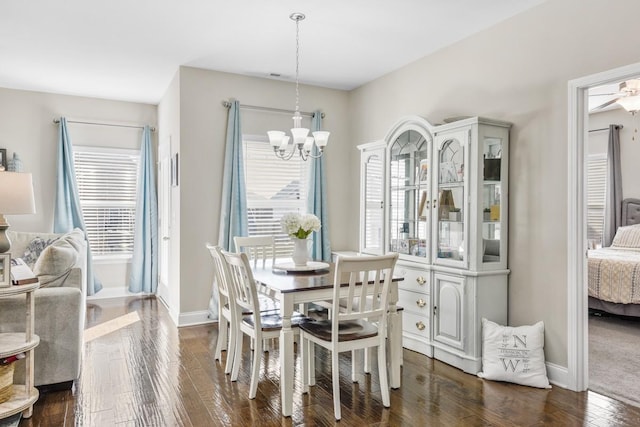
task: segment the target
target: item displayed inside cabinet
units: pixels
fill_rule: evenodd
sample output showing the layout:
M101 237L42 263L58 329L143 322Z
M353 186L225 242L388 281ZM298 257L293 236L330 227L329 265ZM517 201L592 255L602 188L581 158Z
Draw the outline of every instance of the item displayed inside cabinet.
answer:
M500 219L500 205L492 205L490 208L490 220L493 221L499 221Z
M441 219L448 219L450 211L455 208L455 205L452 191L446 189L441 191L439 203L439 207L438 216Z
M420 164L418 172L418 179L417 181L421 183L426 183L428 180L428 174L429 160L427 159L421 159Z
M500 177L501 159L499 158L484 158L484 181L499 181Z
M426 220L427 210L428 212L428 205L427 200L428 196L426 191L423 191L421 195L418 212L419 218L421 220Z
M440 163L440 174L439 183L453 183L458 181L458 172L456 169L456 167L452 161L445 161Z

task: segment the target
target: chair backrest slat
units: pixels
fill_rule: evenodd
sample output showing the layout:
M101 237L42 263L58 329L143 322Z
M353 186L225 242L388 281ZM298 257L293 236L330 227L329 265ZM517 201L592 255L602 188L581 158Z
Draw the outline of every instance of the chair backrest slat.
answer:
M347 257L339 256L336 263L334 281L334 291L332 311L332 332L336 340L340 322L358 320L379 321L379 330L384 333L386 326L386 317L388 309L388 295L395 265L398 258L398 253L379 256L355 256ZM349 288L347 292L347 304L340 306L341 284L348 284Z
M256 284L252 273L250 264L246 253L233 253L222 251L223 256L227 263L230 278L229 282L235 297L235 301L237 305L247 311L252 313L254 323L257 329L261 329L260 314L260 310Z
M253 267L257 268L258 261L262 262L263 269L269 259L274 264L276 254L275 247L275 238L271 235L266 236L251 236L247 237L241 236L235 236L234 239L235 252L239 253L243 252L247 254L249 260L253 262Z
M209 244L205 244L209 251L214 263L215 286L217 287L217 292L220 297L220 301L223 305L228 304L230 299L232 298L229 287L229 274L226 263L223 256L221 247Z

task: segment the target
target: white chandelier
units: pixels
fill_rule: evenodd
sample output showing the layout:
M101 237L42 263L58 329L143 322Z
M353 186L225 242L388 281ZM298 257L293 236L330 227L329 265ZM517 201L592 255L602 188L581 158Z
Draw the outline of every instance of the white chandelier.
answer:
M302 117L299 110L299 22L305 19L305 15L301 13L292 13L289 18L296 22L296 104L293 119L293 127L291 131L292 138L286 135L281 131L271 131L267 132L270 144L273 148L276 156L282 159L287 160L291 159L297 150L302 159L305 161L309 158L317 158L322 156L324 148L327 144L330 132L324 131L318 131L312 132L313 136L308 136L309 129L301 127ZM318 155L311 154L314 144L318 147L319 153Z

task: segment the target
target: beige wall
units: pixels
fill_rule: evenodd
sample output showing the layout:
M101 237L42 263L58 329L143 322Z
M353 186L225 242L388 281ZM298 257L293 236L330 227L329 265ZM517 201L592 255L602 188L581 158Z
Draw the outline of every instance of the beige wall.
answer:
M205 249L205 242L218 243L219 213L227 116L227 109L222 106L221 101L234 98L245 104L293 110L295 103L295 90L293 84L273 80L256 78L186 67L180 67L180 151L181 161L180 204L180 281L181 287L180 312L185 313L206 310L211 292L213 269L209 254ZM326 155L327 181L329 200L330 231L332 246L336 248L357 247L357 240L349 241L348 225L358 218L358 207L351 203L350 185L346 185L351 169L358 168L357 151L348 134L348 96L346 92L301 85L300 90L300 109L305 112L320 108L328 113L324 121L324 128L332 132ZM247 113L248 133L258 133L264 125L253 113ZM287 118L283 123L289 127L292 122ZM272 118L276 122L282 118Z
M25 171L33 174L36 211L36 215L16 215L8 217L12 229L26 231L53 231L53 210L55 194L58 130L58 126L53 124L52 120L61 116L78 119L134 123L155 124L156 118L156 107L152 105L25 91L0 88L0 148L6 148L10 157L17 151L23 162ZM74 145L97 145L121 148L139 148L141 135L141 130L92 126L77 124L68 124L69 134ZM128 269L125 263L106 264L96 263L95 272L103 281L104 287L103 295L112 290L122 293L124 284L128 281Z
M553 0L429 56L352 92L350 111L353 122L352 143L357 144L381 138L392 123L405 114L419 114L435 124L450 116L479 115L513 122L511 138L509 266L511 270L509 294L509 324L514 325L528 324L542 319L546 325L545 349L547 361L567 367L567 163L568 143L567 84L569 80L640 61L640 51L629 47L637 37L637 17L640 13L640 3L632 0L611 2L606 0ZM357 191L357 173L352 169L353 193ZM352 209L356 208L357 198L352 198ZM356 236L353 231L349 237L355 242ZM356 230L355 221L350 228Z

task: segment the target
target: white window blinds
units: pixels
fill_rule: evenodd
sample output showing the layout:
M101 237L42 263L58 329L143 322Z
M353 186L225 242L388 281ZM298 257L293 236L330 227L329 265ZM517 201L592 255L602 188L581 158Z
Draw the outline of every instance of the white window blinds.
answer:
M297 154L287 161L277 158L265 137L244 136L244 161L247 197L249 236L268 235L274 235L276 242L276 257L280 258L289 257L294 249L290 239L281 229L280 220L285 213L291 212L306 213L306 205L308 162L303 162Z
M93 255L97 258L109 256L132 256L133 246L137 182L139 158L139 151L107 148L87 147L74 147L74 164L80 201L88 239L90 243Z
M604 219L606 184L607 158L605 154L595 154L588 157L587 172L587 239L600 243L602 239Z

